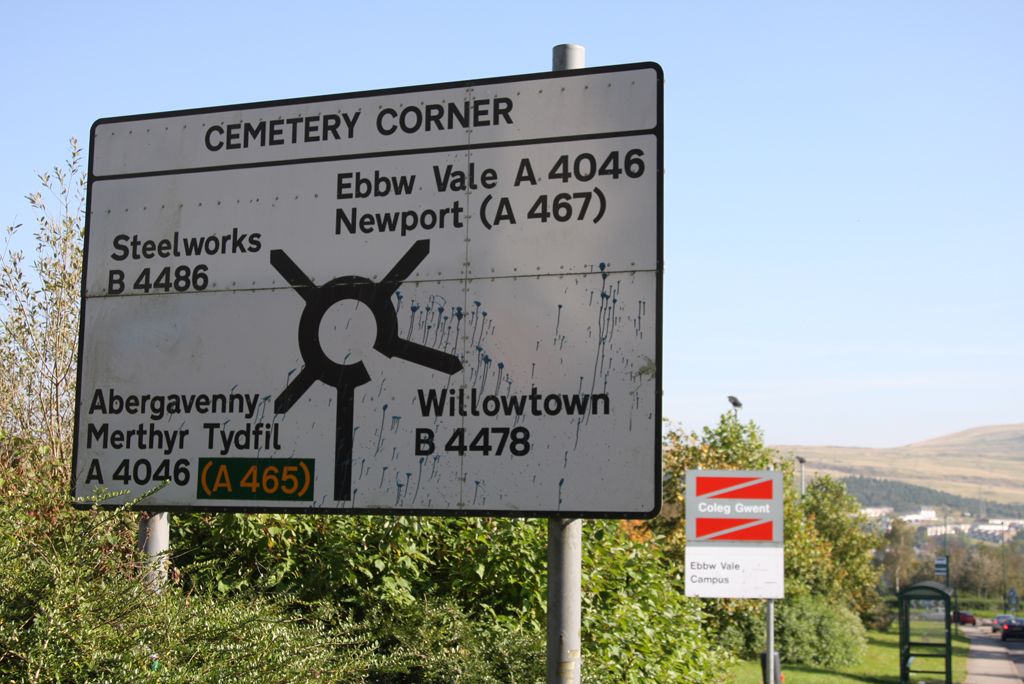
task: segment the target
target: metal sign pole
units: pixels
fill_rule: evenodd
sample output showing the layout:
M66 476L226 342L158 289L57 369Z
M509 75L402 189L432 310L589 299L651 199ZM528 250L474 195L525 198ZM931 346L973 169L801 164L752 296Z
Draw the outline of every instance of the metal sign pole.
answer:
M767 599L766 614L766 655L765 684L774 684L775 680L774 664L774 599ZM774 470L773 465L769 465L768 470Z
M139 518L138 545L139 552L147 557L147 570L144 580L147 587L156 589L166 578L166 570L163 563L163 557L169 549L169 513L141 513Z
M546 684L579 684L581 677L581 520L559 519L548 519L547 671Z
M774 599L767 599L766 621L767 631L765 680L765 684L774 684L775 679L774 664Z
M551 518L548 522L547 668L546 684L579 684L581 680L581 610L582 520ZM553 71L585 68L585 48L579 45L565 44L553 47L552 64Z

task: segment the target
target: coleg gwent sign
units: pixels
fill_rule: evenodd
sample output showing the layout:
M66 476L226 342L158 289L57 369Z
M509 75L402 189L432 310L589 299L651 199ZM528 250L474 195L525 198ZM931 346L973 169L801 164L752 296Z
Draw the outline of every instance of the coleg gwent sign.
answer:
M662 205L662 74L659 66L648 63L100 120L91 132L80 358L73 471L75 496L124 491L106 503L115 506L170 482L144 502L150 509L649 518L660 508Z
M777 471L722 471L688 470L686 474L686 521L685 586L687 595L711 598L784 598L783 506L783 475Z

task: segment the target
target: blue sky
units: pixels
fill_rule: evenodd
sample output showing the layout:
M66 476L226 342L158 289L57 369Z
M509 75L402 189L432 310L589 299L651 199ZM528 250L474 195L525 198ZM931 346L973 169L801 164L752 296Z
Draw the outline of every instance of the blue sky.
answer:
M1020 2L706 2L622 3L247 3L183 2L150 7L140 3L9 3L3 11L7 33L0 47L0 148L0 217L4 225L33 222L24 195L36 188L35 174L64 160L71 134L84 143L95 118L535 72L550 69L551 47L568 41L586 46L588 66L656 60L666 72L666 233L664 415L692 429L717 421L732 393L745 402L741 417L758 422L771 443L896 446L981 425L1024 422L1024 325L1020 263L1024 250L1024 5Z

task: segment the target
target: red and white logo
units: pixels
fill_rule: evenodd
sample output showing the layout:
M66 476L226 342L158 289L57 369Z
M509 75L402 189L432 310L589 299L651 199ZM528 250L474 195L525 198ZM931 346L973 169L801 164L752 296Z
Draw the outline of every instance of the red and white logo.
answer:
M698 475L695 479L695 490L698 514L695 520L695 541L774 541L774 523L770 514L775 492L773 477ZM704 513L730 516L726 517L705 517ZM739 513L742 517L732 517Z

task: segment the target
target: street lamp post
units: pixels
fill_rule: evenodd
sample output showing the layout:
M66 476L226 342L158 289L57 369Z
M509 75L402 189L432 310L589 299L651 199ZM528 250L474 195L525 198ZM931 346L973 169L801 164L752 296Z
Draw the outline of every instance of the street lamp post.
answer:
M738 409L743 407L742 403L739 399L734 396L728 396L727 398L730 403L733 407L734 412L734 416L738 416Z
M796 456L797 461L800 463L800 484L801 502L803 498L805 491L805 470L806 458L800 456Z
M1003 572L1003 582L1002 591L1004 603L1004 613L1008 612L1007 584L1006 579L1006 555L1005 551L1006 537L1007 530L1004 529L1002 533L1002 550Z
M947 571L946 578L946 583L947 589L950 585L950 581L951 565L949 557L948 544L948 509L944 514L944 552L946 559Z

